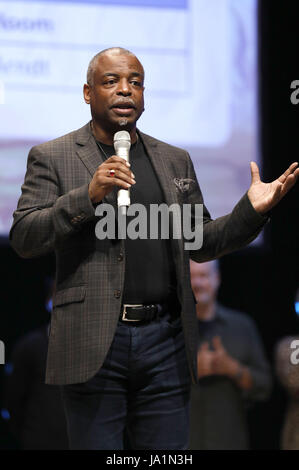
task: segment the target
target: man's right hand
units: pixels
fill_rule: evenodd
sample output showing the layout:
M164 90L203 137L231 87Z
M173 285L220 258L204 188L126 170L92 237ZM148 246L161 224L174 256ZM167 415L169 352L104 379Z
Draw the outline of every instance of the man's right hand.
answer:
M134 175L130 169L130 164L123 158L113 155L100 165L97 169L89 185L89 196L92 203L99 203L105 196L111 192L114 186L117 186L121 189L129 189L131 185L136 183ZM115 170L115 176L110 176L110 170Z

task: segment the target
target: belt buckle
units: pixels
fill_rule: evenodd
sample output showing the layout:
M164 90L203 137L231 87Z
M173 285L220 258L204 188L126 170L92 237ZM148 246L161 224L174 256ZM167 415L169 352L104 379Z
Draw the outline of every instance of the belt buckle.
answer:
M135 320L126 318L126 307L141 307L144 305L142 304L124 304L123 307L122 320L125 321L133 321L133 322L137 321L141 321L141 319L139 319Z

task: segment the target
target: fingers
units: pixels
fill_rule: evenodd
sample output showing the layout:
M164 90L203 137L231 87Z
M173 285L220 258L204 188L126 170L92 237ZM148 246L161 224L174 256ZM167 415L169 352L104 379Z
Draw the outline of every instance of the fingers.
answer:
M130 169L130 164L123 158L113 155L100 165L98 167L89 185L89 196L92 202L96 203L100 201L116 186L122 189L129 189L132 185L136 183L134 175ZM114 170L114 175L110 175L110 170Z
M299 175L299 170L295 175L295 173L288 176L283 185L281 191L281 196L283 196L293 187L297 180Z
M129 167L131 166L129 162L128 162L124 159L115 155L114 155L105 160L104 164L111 163L119 163L123 164L127 167Z
M129 169L128 171L124 170L123 165L117 165L109 164L111 165L107 165L101 169L101 173L103 170L103 176L108 177L110 181L109 182L115 184L117 179L125 182L131 185L136 183L135 179L135 175ZM114 170L114 175L110 175L110 170Z
M132 179L123 174L124 173L119 172L118 175L112 176L107 176L107 174L103 176L99 175L99 179L105 187L117 186L123 189L129 189L132 185L136 183L135 180Z
M212 343L215 349L215 350L224 349L222 343L220 336L216 336L212 338Z
M297 167L298 167L298 162L293 162L289 167L278 179L281 183L284 183L289 175L295 174L296 173L298 178L299 171Z
M134 176L131 170L130 169L130 163L128 162L124 159L120 157L114 155L106 160L100 165L98 166L97 171L101 173L101 170L106 170L105 175L109 175L110 174L106 171L111 169L118 170L132 178Z
M128 189L133 185L130 183L128 183L119 178L113 177L108 177L109 179L108 183L106 183L115 186L117 186L123 189Z
M254 161L250 162L251 176L251 182L252 184L260 181L260 175L258 166Z
M108 159L98 167L98 170L105 169L105 170L109 169L119 170L123 173L131 177L133 177L134 176L128 165L130 165L127 161L119 157L113 156Z
M207 342L203 342L200 347L199 350L199 352L204 352L209 350L209 343L206 341Z
M299 176L299 171L298 164L299 163L295 162L277 179L282 183L281 192L281 197L282 197L293 187L297 180Z
M109 186L118 186L124 189L128 189L132 185L136 183L134 174L130 169L128 165L130 165L125 159L116 156L112 156L99 166L97 170L98 176L102 183ZM114 170L114 174L110 175L110 170Z

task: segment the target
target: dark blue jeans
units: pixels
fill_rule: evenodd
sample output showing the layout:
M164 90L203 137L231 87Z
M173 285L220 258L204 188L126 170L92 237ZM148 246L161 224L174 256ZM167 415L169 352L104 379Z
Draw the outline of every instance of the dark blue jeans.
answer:
M146 324L136 326L129 323L118 322L116 333L103 365L94 377L84 383L62 386L62 395L65 408L71 449L95 449L124 450L123 437L126 428L131 449L165 450L170 449L187 449L189 436L190 375L186 357L182 327L180 318L173 320L168 312L163 317Z

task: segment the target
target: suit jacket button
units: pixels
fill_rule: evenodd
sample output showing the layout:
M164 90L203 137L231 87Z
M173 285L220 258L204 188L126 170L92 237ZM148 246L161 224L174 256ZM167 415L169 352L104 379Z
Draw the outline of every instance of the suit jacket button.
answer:
M121 252L118 256L117 260L120 262L123 261L123 255Z
M119 297L120 299L121 291L119 290L115 290L114 293L114 297L118 299Z

